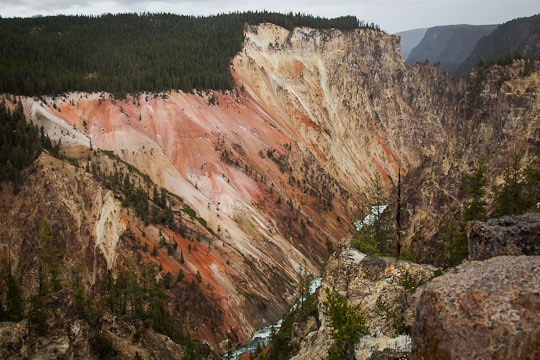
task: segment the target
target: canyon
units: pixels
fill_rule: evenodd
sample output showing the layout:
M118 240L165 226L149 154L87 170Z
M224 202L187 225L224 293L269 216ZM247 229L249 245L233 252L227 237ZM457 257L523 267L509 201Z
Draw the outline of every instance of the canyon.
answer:
M72 278L71 270L76 268L89 292L98 287L109 269L113 274L128 263L154 263L160 267L159 278L182 271L186 276L166 298L169 308L181 307L176 316L182 318L182 332L206 343L215 352L221 354L248 341L256 329L275 323L299 297L302 276L319 277L330 251L342 238L355 232L353 222L364 217L373 205L367 193L372 177L382 178L391 207L400 173L402 177L403 248L425 249L443 219L455 217L462 210L461 177L481 158L487 159L489 186L501 183L503 169L513 154L520 153L525 164L533 162L540 134L539 63L517 60L509 67L496 66L473 71L467 80L455 78L431 63L407 65L401 60L399 38L370 28L347 31L298 28L290 31L272 24L246 26L243 48L231 61L230 70L237 86L229 92L205 91L132 94L121 100L104 93L70 93L55 97L18 97L29 120L41 127L53 141L61 141L61 151L70 162L42 154L18 193L4 185L0 194L1 271L9 265L28 297L37 289L37 253L42 221L46 217L64 254L62 277L67 281ZM167 193L176 226L144 221L90 170L96 167L107 177L118 171L149 192L155 187ZM4 96L12 107L14 96Z

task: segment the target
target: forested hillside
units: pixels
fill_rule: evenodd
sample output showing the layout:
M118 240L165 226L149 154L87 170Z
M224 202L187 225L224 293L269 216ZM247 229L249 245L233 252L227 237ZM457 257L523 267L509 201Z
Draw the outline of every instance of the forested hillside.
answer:
M466 76L474 66L480 62L484 63L493 64L498 63L507 65L511 63L513 58L523 58L536 59L540 58L540 14L529 17L520 18L509 21L497 27L493 32L479 40L471 54L456 71L456 74L460 76Z
M19 104L12 112L7 108L4 102L0 102L0 183L7 180L18 186L23 177L23 170L34 162L43 149L51 152L56 156L58 151L57 146L53 146L48 136L44 133L43 128L40 129L31 123L27 122L21 105Z
M228 66L233 56L241 49L244 25L270 22L290 29L297 26L307 26L315 28L338 28L342 30L349 30L360 27L377 27L373 24L369 26L350 16L333 19L327 19L298 14L283 14L264 12L248 12L206 17L182 16L167 14L109 14L97 17L79 16L64 16L0 19L0 93L10 93L20 95L53 95L71 91L107 91L117 96L144 91L159 92L174 89L189 91L195 88L220 90L233 88Z

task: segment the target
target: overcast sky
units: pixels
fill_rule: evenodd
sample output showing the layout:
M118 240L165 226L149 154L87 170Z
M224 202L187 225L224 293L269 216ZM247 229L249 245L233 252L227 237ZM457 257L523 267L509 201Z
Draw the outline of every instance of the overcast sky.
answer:
M165 0L154 1L134 0L97 0L93 1L77 0L0 0L0 16L5 17L29 17L37 15L76 14L88 14L97 15L105 13L146 12L164 12L185 15L209 15L249 10L266 10L280 12L297 12L330 18L346 15L353 15L369 23L374 22L384 30L390 33L439 25L460 24L499 24L517 17L526 17L540 13L540 0L410 0L406 1L398 0L277 0L271 1L249 0L245 1L235 0Z

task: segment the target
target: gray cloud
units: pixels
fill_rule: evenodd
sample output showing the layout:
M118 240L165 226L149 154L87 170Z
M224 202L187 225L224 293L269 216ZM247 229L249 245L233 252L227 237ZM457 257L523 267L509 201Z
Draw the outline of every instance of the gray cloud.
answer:
M107 13L132 12L166 12L189 15L208 15L235 11L262 10L285 12L300 12L317 16L332 17L347 15L353 15L364 21L377 23L383 29L391 33L416 28L450 24L476 24L501 23L517 17L531 16L540 12L540 3L536 0L459 0L451 2L447 0L410 0L406 2L399 0L362 0L358 1L344 0L279 0L271 2L258 0L241 1L237 0L164 0L156 1L130 0L94 1L72 0L0 0L0 16L5 17L27 17L36 15L75 14L97 15Z

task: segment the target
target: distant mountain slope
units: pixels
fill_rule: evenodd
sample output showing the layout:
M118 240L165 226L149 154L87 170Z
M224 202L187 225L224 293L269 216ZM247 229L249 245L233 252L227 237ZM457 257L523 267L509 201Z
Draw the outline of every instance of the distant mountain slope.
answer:
M439 26L428 29L425 34L422 40L411 52L405 63L412 64L428 60L432 63L440 62L444 70L452 73L458 68L473 50L479 39L493 31L498 25L483 25L479 26L473 25L452 25L448 26Z
M424 36L428 28L419 28L421 29L416 29L400 32L395 34L401 36L401 54L404 61L407 59L412 49L416 47L420 42Z
M531 17L514 19L499 26L491 33L487 36L479 40L476 46L469 56L455 73L461 76L466 76L475 65L481 60L485 61L490 60L500 59L508 55L514 55L518 54L523 57L536 58L540 58L540 13Z

